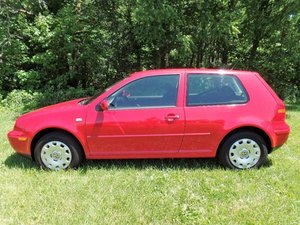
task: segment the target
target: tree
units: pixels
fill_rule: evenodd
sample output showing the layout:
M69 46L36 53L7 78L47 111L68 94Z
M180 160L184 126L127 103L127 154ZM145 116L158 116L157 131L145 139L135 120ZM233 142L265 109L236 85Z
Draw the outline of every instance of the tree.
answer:
M130 73L136 70L171 67L197 67L247 69L259 71L283 98L294 101L300 96L299 64L300 60L299 1L295 0L276 1L272 0L198 0L170 0L152 1L130 0L87 0L19 1L5 0L0 2L0 95L5 97L14 90L20 90L36 97L39 106L68 99L92 94L101 90Z

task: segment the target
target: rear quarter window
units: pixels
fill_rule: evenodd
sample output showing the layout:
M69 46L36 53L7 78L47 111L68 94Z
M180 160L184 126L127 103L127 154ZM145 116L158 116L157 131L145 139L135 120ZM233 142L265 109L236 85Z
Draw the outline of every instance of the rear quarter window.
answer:
M187 91L187 106L212 105L235 104L240 104L244 103L248 101L248 95L245 89L240 81L236 76L230 75L204 74L188 74Z

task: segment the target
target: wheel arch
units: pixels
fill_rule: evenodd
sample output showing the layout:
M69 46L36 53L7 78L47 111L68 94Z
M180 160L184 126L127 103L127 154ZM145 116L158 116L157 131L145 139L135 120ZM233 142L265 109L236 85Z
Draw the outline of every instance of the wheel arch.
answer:
M220 149L224 143L226 139L230 137L232 135L239 132L244 131L249 131L255 133L259 135L263 138L266 143L268 152L269 154L272 150L272 145L271 140L268 134L263 130L259 128L250 126L246 126L244 127L240 127L233 130L228 133L222 140L219 145L217 150L217 154L218 154Z
M75 135L70 132L63 129L57 128L48 128L41 130L36 134L35 135L31 142L30 146L31 156L33 160L35 160L34 153L34 149L36 145L40 139L41 138L47 134L53 132L59 132L64 133L72 137L78 143L81 148L82 154L83 152L83 157L86 158L85 152L83 146L79 140Z

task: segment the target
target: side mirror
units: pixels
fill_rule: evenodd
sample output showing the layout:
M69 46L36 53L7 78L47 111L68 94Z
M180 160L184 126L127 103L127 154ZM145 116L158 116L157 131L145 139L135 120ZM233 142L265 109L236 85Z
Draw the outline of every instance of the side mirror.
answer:
M106 99L104 100L100 103L100 107L102 110L103 111L107 111L109 108L109 104L107 100Z

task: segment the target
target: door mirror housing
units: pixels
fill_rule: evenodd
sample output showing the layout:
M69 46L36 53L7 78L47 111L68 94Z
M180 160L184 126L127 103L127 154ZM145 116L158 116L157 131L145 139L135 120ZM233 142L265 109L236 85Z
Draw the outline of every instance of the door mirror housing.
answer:
M102 111L107 111L109 108L109 104L107 100L106 99L104 100L100 103L100 107Z

